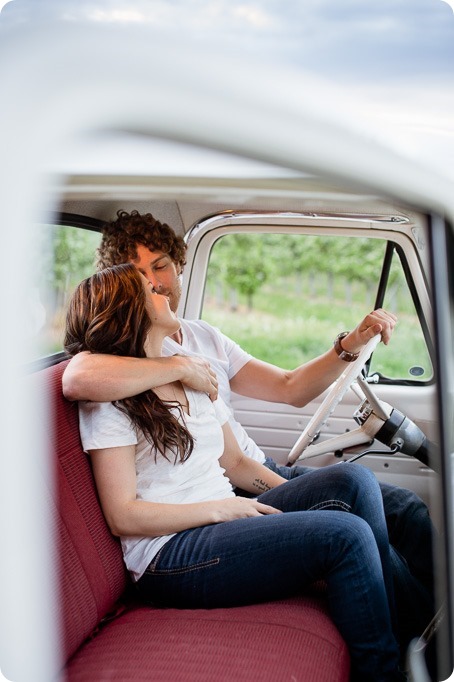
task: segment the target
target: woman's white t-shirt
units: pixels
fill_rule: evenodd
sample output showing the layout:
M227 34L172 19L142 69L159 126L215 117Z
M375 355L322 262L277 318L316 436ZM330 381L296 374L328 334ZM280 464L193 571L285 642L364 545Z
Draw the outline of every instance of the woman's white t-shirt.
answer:
M234 497L232 486L219 462L224 449L224 440L221 426L228 421L229 415L222 399L212 402L206 394L185 388L189 404L189 415L185 415L185 423L194 440L194 448L190 457L184 462L174 463L174 454L169 454L170 461L155 452L154 448L145 438L142 432L136 432L128 417L111 403L79 402L79 422L82 444L85 451L136 444L135 462L137 481L137 499L161 503L190 503ZM125 563L134 581L138 580L159 550L175 534L157 537L122 537L121 541ZM173 414L181 421L179 409L172 408Z

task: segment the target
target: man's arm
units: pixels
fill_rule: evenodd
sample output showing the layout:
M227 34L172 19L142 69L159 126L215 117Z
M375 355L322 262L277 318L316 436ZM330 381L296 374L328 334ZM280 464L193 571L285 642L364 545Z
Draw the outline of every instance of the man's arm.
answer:
M250 360L230 381L231 389L239 394L258 399L289 404L298 407L302 407L313 400L330 386L341 374L346 366L345 361L340 359L333 348L322 355L310 361L291 371L287 371L265 362L255 359ZM382 341L387 345L391 337L396 321L395 315L380 309L366 316L357 327L342 340L342 347L347 351L354 353L359 352L369 340L379 333L382 335Z
M66 368L63 377L63 393L68 400L89 400L101 402L108 402L136 395L146 390L179 380L188 387L207 393L213 401L217 398L218 388L217 378L208 361L201 358L176 355L169 357L145 358L134 358L82 352L73 357Z

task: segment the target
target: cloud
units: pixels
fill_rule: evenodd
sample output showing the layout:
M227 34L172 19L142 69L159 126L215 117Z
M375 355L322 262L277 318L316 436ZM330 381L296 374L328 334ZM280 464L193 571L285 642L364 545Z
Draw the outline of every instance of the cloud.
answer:
M38 0L10 0L0 13L0 30L19 23L35 23L57 18L67 21L88 21L117 26L136 24L146 30L148 25L168 38L172 49L178 49L179 38L191 38L215 58L217 50L230 51L241 59L258 61L273 67L272 72L284 75L289 70L308 73L323 79L329 88L341 88L375 125L411 153L431 155L436 163L448 163L454 169L454 102L449 93L454 92L454 0L383 0L372 2L360 0L226 0Z
M282 17L279 24L282 28L274 37L280 42L282 56L296 65L347 81L364 78L385 81L395 81L401 78L417 78L446 76L454 72L454 20L448 8L439 0L383 0L379 2L369 3L357 0L344 0L336 2L325 0L309 0L303 3L289 3L285 5L285 26ZM280 4L273 2L275 13L283 12Z

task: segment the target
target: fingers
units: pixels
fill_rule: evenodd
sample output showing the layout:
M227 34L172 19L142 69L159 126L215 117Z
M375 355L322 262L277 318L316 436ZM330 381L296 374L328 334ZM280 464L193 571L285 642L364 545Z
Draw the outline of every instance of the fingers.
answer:
M269 505L264 504L260 503L257 502L257 510L258 510L260 514L264 515L277 514L284 513L280 510Z
M366 315L359 325L343 339L342 345L345 350L354 353L359 352L364 345L372 338L378 334L381 334L381 339L386 346L389 343L395 326L397 322L397 316L383 309L379 308Z
M209 383L207 392L209 396L212 401L216 400L218 397L218 382L217 377L215 373L209 365L209 374L208 381Z
M181 379L182 383L191 388L208 394L212 401L216 400L218 396L218 382L217 377L210 364L207 360L199 357L185 356L180 356L182 361L182 367L183 375Z
M235 499L238 505L241 505L244 515L249 517L256 516L284 513L282 511L269 505L258 502L256 499L246 498L239 496L238 495Z
M396 315L383 309L378 309L373 311L364 319L363 324L366 328L365 330L368 340L380 332L382 340L386 346L389 342L397 321Z

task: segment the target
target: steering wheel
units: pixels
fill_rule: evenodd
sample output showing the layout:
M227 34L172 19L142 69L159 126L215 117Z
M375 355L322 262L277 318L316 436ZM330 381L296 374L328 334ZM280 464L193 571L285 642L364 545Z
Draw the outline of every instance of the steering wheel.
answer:
M289 465L294 464L304 451L313 441L318 434L322 426L327 420L352 384L358 377L361 373L362 369L381 339L381 335L379 334L368 341L359 354L358 358L353 362L348 364L344 371L334 384L289 453L288 460Z

